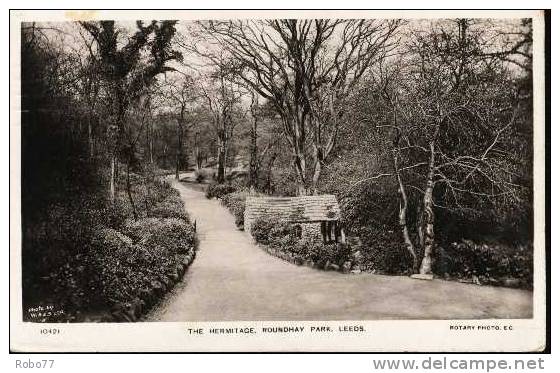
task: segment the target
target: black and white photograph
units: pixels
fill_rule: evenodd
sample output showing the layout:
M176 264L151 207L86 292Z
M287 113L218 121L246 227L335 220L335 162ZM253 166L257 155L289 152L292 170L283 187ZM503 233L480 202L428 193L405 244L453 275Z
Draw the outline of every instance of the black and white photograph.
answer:
M122 324L205 323L204 334L253 333L236 322L259 322L256 333L297 333L299 327L324 335L369 333L365 321L446 320L445 332L477 322L508 330L503 321L541 319L544 311L544 203L538 203L544 194L543 21L539 11L511 14L430 16L430 12L392 17L384 15L336 12L303 16L266 14L226 17L216 11L208 17L162 17L156 12L142 11L137 18L105 18L93 11L61 11L67 20L23 17L13 24L18 80L11 82L20 109L10 112L17 125L18 146L11 150L19 168L17 203L11 207L19 220L10 220L22 240L11 244L12 276L18 276L17 320L27 327L44 324L54 328L81 324L115 326ZM336 330L321 322L344 321Z

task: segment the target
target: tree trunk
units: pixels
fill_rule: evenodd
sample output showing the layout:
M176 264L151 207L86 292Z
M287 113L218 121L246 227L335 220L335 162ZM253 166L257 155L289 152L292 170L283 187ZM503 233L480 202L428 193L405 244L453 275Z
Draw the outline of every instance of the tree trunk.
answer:
M176 180L179 180L179 176L181 167L182 166L183 148L183 112L181 112L181 117L178 122L177 135L177 141L176 164L176 169L175 176Z
M115 188L115 190L118 190L119 186L118 184L119 182L120 169L119 166L119 160L117 155L115 155L115 173L114 177L115 183L114 182Z
M199 170L202 168L202 158L200 152L198 141L199 132L196 132L195 135L194 154L196 166L196 169Z
M434 141L430 141L430 155L429 168L425 192L424 191L423 206L424 234L423 238L424 244L424 254L420 269L420 274L432 274L432 257L434 242L434 221L433 200L434 176L435 148Z
M176 154L176 159L175 166L176 164L175 171L175 179L178 180L179 180L180 176L179 177L180 163L180 158L179 151L177 151Z
M416 218L416 222L417 242L417 246L421 248L425 247L424 246L424 221L423 206L422 202L417 204Z
M113 112L115 119L113 126L109 126L110 135L109 136L112 150L111 159L110 193L110 199L112 203L115 200L116 190L118 186L119 170L119 165L118 161L121 149L122 141L122 137L125 120L126 107L124 103L125 101L123 92L119 89L123 86L118 83L115 83L112 88L114 93Z
M258 180L258 156L257 151L258 153L257 142L257 121L255 117L250 133L250 150L249 173L249 187L253 190L257 188Z
M128 197L132 208L133 214L134 219L137 221L138 217L136 209L131 191L130 174L130 159L128 163L127 161L127 171L126 169L127 175L126 184Z
M322 167L321 165L322 161L316 161L315 164L314 172L312 180L312 191L313 195L317 195L318 193L318 183L321 172Z
M304 196L308 194L306 186L306 163L304 157L300 155L296 155L294 161L294 166L296 173L297 177L296 182L296 192L298 196Z
M268 164L267 171L267 176L266 183L265 187L264 187L268 194L271 195L273 194L274 190L272 183L272 172L274 163L276 159L277 155L275 152L271 157Z
M181 144L180 153L181 151L180 166L181 168L187 170L189 166L188 161L189 156L188 155L188 147L187 142L182 140L188 139L188 127L183 124L181 127Z
M317 146L315 146L314 159L314 167L312 179L312 192L314 195L318 194L318 184L320 176L322 169L322 164L324 159L323 154L322 148Z
M415 250L415 248L411 240L407 224L408 198L400 173L399 168L398 156L397 151L394 151L393 160L394 158L394 169L398 185L398 189L400 197L399 206L399 225L401 229L402 234L404 243L407 250L410 254L413 260L412 269L414 274L418 269L418 259Z
M224 181L225 181L227 173L228 161L229 152L227 151L229 150L227 144L228 144L227 141L225 146L224 144L224 153L223 157L224 171Z
M225 170L226 152L225 141L221 140L218 150L218 161L217 182L222 184L225 180Z
M199 171L202 167L202 165L204 158L201 154L199 149L197 145L196 154L196 158L197 162L196 166Z
M306 138L305 125L305 114L299 111L298 113L288 114L283 113L282 119L284 128L284 132L287 138L293 153L293 165L296 176L296 192L298 196L308 195L307 186L305 150L305 142Z
M109 187L109 198L112 203L115 201L115 194L116 190L115 186L116 170L116 155L112 153L110 164L111 165Z
M115 200L118 178L118 158L120 146L120 141L119 137L120 132L118 129L118 125L116 128L116 132L109 136L110 148L110 167L109 194L109 198L112 204Z
M90 158L93 158L95 154L94 153L94 144L93 135L92 124L92 120L91 115L90 118L88 120L88 138L89 150L89 154Z
M148 135L148 144L150 163L153 164L154 162L154 151L153 132L153 125L150 120L150 124L149 124L147 133Z

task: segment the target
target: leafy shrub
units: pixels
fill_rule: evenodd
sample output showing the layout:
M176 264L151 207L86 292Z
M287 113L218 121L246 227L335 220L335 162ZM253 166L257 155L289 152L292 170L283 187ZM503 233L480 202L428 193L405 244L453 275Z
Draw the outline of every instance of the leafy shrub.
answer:
M80 277L66 276L61 274L57 277L56 273L65 270L70 270L79 267L79 263L87 252L96 227L109 224L114 216L106 213L103 200L94 198L68 198L63 202L51 203L34 222L27 220L24 226L22 252L22 273L24 300L24 306L29 307L47 302L62 304L66 304L66 298L78 301L81 293ZM118 220L124 222L122 215ZM119 212L117 208L111 211Z
M412 258L402 242L402 238L399 231L393 230L386 227L376 228L364 228L357 230L358 234L361 239L361 246L354 248L360 251L362 258L362 269L364 270L393 275L407 275L412 273Z
M87 243L87 250L82 253L74 255L68 257L65 263L61 265L49 274L48 285L52 292L51 297L70 314L81 309L102 307L110 304L112 300L105 296L112 283L102 276L107 267L115 267L115 270L121 267L121 262L111 258L125 258L132 247L132 240L116 230L109 228L98 228L93 234L91 241Z
M131 172L129 176L131 185L135 185L138 184L142 184L145 180L144 176L134 172ZM124 172L123 173L119 173L118 176L117 182L122 185L124 185L127 181L127 174L128 173Z
M195 179L197 183L202 183L205 179L205 178L204 174L197 172L195 172Z
M237 170L233 170L227 174L226 177L226 181L231 184L242 186L245 186L247 182L248 172L244 170L241 171Z
M125 226L125 232L136 243L149 248L158 247L170 249L173 253L186 253L194 244L194 230L192 226L181 219L169 218L146 218L137 220L129 220Z
M276 160L273 164L273 168L266 170L271 165L266 165L267 161L264 161L262 172L259 172L259 178L258 183L259 189L269 194L280 196L295 196L298 194L297 187L299 181L297 176L293 171L290 164L289 155L285 154L268 154L273 156Z
M256 242L267 245L272 243L281 238L290 235L294 230L293 225L284 220L279 219L275 217L261 217L263 218L256 219L251 226L251 235L255 238Z
M33 226L33 230L25 233L24 260L28 262L32 258L41 258L33 263L25 263L26 272L23 277L26 289L25 307L56 304L67 311L58 319L51 318L33 321L74 321L84 311L106 310L117 302L129 302L138 296L138 292L146 289L154 281L176 271L181 261L181 255L194 246L194 231L179 195L167 182L156 179L150 180L133 177L132 191L139 220L132 220L132 207L124 188L120 188L113 203L105 199L105 194L82 196L51 205ZM48 249L49 255L44 254Z
M242 229L244 225L244 220L245 202L248 192L246 191L235 191L237 192L230 193L223 196L221 201L229 210L235 218L235 223L238 228Z
M142 289L148 288L153 281L158 280L174 269L179 263L179 259L176 255L173 247L154 246L130 243L123 234L109 229L100 230L97 239L93 241L92 251L89 256L91 262L90 268L95 268L96 272L91 275L88 285L94 295L93 299L97 299L98 303L105 304L109 307L118 302L127 302L137 297Z
M143 184L141 190L136 191L141 200L150 204L150 206L156 206L161 202L173 196L174 196L180 200L179 192L173 188L167 181L159 179L155 179L153 183Z
M327 262L341 266L344 262L353 261L353 251L350 245L338 243L330 243L326 244L318 240L298 237L296 230L295 225L276 218L271 217L257 219L251 226L251 233L257 242L274 248L283 252L290 253L302 260L311 260L323 266Z
M108 204L104 209L96 211L105 217L106 221L105 225L114 229L121 229L125 222L128 217L131 213L130 208L127 202L121 199L117 199L114 204Z
M307 260L312 260L315 262L323 264L329 262L340 266L347 261L352 261L352 251L350 245L339 243L326 243L326 244L316 240L309 240L304 238L297 241L295 245L285 246L282 250L291 252Z
M191 225L180 219L143 218L136 221L127 220L124 226L126 234L111 228L98 227L95 231L86 252L68 258L67 262L51 274L49 278L51 288L54 289L54 298L71 313L81 309L109 308L116 303L128 302L138 296L142 290L150 287L153 281L158 281L167 274L175 271L181 260L179 254L183 254L194 245L194 232Z
M181 208L180 210L166 206L159 206L150 210L149 215L150 217L165 218L169 218L180 219L188 222L189 220L188 214Z
M205 181L213 179L214 175L214 171L206 169L199 169L194 172L194 177L196 181L196 182L201 183Z
M236 191L236 188L234 186L227 184L211 183L208 187L206 191L206 198L210 199L215 198L221 198L225 195Z
M181 219L189 223L189 218L184 208L183 202L181 200L179 196L175 194L171 194L153 208L148 211L148 216L152 217L167 218L172 218Z
M434 255L434 272L440 276L470 279L476 278L481 284L489 284L504 285L526 288L532 288L533 280L533 245L521 245L514 247L503 245L495 245L479 244L469 240L463 240L444 247L436 247Z

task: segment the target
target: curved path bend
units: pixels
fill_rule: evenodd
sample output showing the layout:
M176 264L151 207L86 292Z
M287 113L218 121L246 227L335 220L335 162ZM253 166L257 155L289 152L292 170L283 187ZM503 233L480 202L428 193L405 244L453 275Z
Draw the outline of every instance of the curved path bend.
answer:
M182 183L172 181L173 185L180 193L191 219L196 220L199 246L196 258L188 270L182 283L178 284L162 303L148 315L147 321L229 321L268 320L364 320L387 319L469 319L492 318L532 318L532 291L474 285L440 280L429 281L415 280L407 277L364 274L353 275L321 271L291 264L268 254L258 247L246 233L237 230L232 215L216 200L207 200L202 192L194 190Z

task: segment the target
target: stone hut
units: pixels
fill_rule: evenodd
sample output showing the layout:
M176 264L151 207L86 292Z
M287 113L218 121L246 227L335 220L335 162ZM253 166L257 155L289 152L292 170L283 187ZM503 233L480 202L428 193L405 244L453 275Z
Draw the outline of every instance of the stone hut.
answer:
M335 195L324 195L319 195L292 197L264 197L248 196L246 200L244 216L244 228L246 232L251 232L251 226L256 219L263 217L273 217L287 221L297 226L300 237L312 238L317 240L321 240L325 243L338 242L345 243L345 237L344 232L340 224L340 208Z

